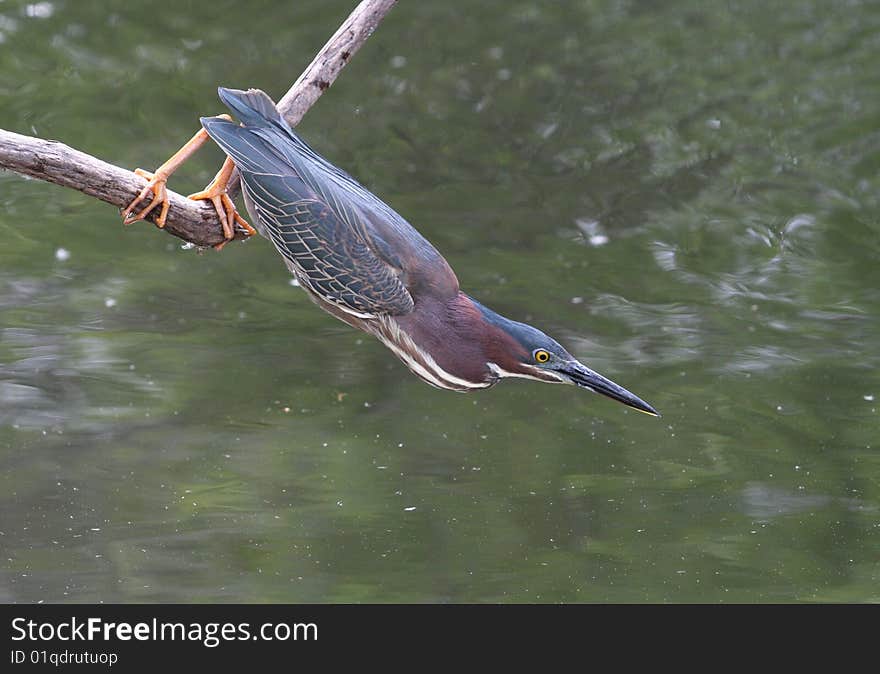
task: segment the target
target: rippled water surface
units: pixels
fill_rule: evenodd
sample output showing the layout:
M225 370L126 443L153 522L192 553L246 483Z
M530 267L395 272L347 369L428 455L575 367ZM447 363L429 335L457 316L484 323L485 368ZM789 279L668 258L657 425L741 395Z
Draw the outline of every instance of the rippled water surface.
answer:
M113 208L71 191L0 172L0 601L294 602L880 601L880 68L880 6L871 2L685 1L460 2L400 3L299 127L314 146L392 204L445 254L470 294L512 318L532 322L557 337L579 358L656 405L664 417L653 419L583 391L516 380L470 396L438 391L417 380L379 343L320 312L295 288L272 246L259 239L200 254L143 222L124 230ZM280 97L346 15L353 2L25 2L0 1L0 128L59 140L123 166L154 168L195 131L199 116L221 112L215 86L258 87ZM208 182L223 156L210 147L173 178L172 187L187 194Z

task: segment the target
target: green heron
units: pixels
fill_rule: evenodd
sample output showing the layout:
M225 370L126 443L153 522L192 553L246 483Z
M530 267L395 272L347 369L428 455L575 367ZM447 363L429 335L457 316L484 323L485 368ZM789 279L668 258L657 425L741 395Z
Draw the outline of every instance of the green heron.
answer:
M250 229L237 213L224 189L234 167L239 171L245 205L257 230L274 244L292 274L314 302L333 316L380 339L414 374L435 387L461 392L487 388L507 377L521 377L545 382L574 384L618 401L643 413L659 416L653 406L579 362L557 342L534 327L501 316L461 291L455 274L443 256L400 215L347 174L313 151L281 117L272 100L260 90L243 91L219 88L219 97L241 121L235 124L228 115L201 118L202 131L155 173L140 172L151 181L124 213L126 223L139 219L161 204L166 211L164 185L167 176L209 136L228 154L224 166L209 187L191 198L213 200L229 240L235 224ZM133 208L152 191L154 196L148 207L133 215Z

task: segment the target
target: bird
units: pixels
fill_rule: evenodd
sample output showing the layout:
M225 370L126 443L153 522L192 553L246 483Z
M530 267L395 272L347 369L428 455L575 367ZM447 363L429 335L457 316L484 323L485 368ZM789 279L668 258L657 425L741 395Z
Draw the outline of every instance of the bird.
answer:
M126 223L141 219L160 204L166 212L164 183L171 171L210 136L228 157L213 183L192 198L212 200L224 225L225 239L231 239L234 225L253 231L240 216L224 190L234 167L239 172L245 206L256 230L271 242L300 286L320 308L340 320L379 339L417 376L436 388L464 392L486 389L506 378L522 378L551 383L571 384L607 397L648 415L661 416L652 405L580 362L558 342L535 327L502 316L462 291L452 267L430 242L393 209L347 173L317 154L283 118L270 97L259 89L239 90L219 87L219 98L240 121L225 115L200 118L202 128L191 142L154 173L140 172L151 181L123 213ZM146 208L135 214L134 207L152 191L155 197Z

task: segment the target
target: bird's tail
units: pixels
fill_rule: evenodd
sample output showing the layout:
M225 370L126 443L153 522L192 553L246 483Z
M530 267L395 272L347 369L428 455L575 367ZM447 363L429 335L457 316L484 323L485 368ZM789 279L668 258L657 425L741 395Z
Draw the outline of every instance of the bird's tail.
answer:
M240 169L255 171L278 169L278 161L287 166L297 168L300 164L297 155L306 155L323 164L324 160L311 149L293 130L280 114L271 98L259 89L239 90L220 87L218 91L219 97L238 118L241 124L218 117L204 117L200 119L203 127L213 139L236 163Z
M289 132L290 128L283 120L274 103L270 97L259 89L250 89L246 91L219 87L218 92L220 98L223 102L239 119L243 125L258 128L269 126L275 126Z
M218 91L220 98L239 119L241 124L219 117L204 117L199 120L209 135L235 162L240 170L256 172L289 173L289 163L277 150L279 138L292 139L296 145L301 142L277 110L271 98L262 91L255 89L244 91L220 87Z

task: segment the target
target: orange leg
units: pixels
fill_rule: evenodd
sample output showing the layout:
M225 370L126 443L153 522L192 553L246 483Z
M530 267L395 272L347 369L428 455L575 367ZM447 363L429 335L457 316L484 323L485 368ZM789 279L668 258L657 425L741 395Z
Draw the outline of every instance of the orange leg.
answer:
M164 227L169 207L166 186L167 179L210 138L202 128L178 151L154 172L149 172L139 168L134 172L148 180L142 190L122 212L123 222L127 225L143 219L157 207L161 205L160 216L155 220L158 227ZM214 205L222 225L225 239L230 241L234 235L234 225L239 224L250 236L256 232L238 213L232 201L226 193L227 183L234 169L234 163L228 157L220 171L205 189L187 197L196 200L210 200ZM151 192L153 196L149 204L138 212L134 212L135 207L145 199ZM226 119L232 119L227 115L220 115Z
M134 172L148 180L147 184L137 196L122 212L122 216L126 225L143 219L158 206L163 205L160 214L156 221L158 227L164 227L169 205L166 188L167 179L208 140L209 135L201 128L191 139L153 173L137 168ZM137 213L133 212L134 208L152 192L153 197L149 204Z

